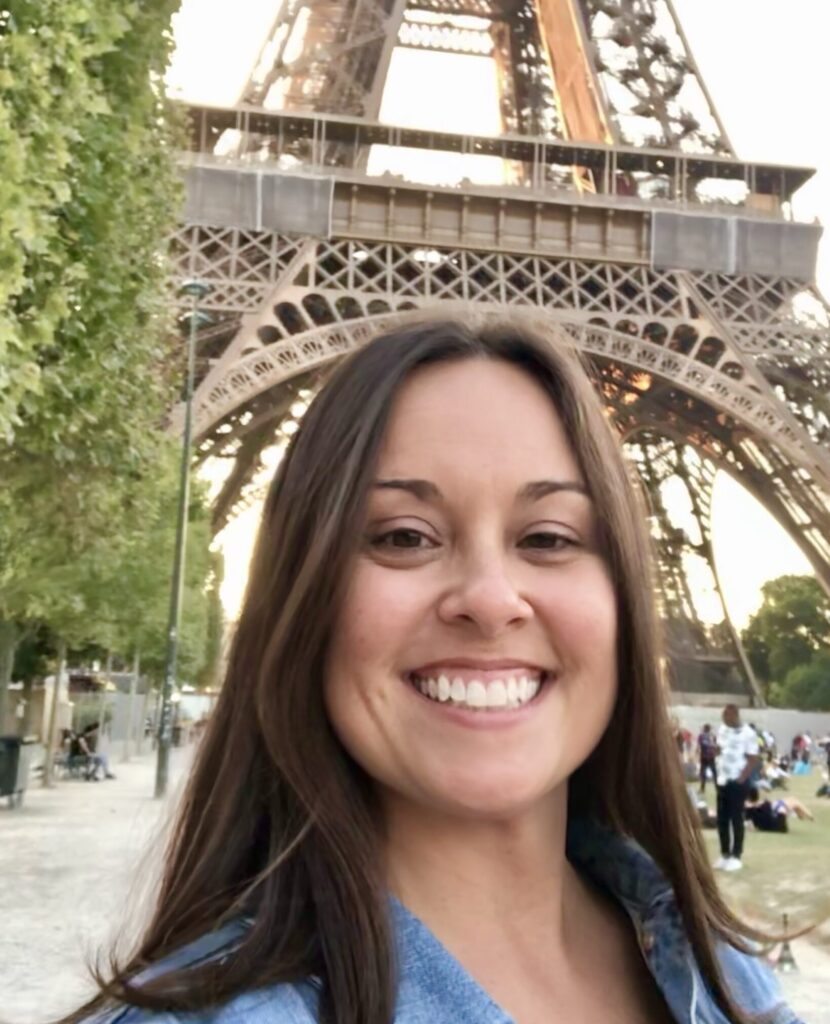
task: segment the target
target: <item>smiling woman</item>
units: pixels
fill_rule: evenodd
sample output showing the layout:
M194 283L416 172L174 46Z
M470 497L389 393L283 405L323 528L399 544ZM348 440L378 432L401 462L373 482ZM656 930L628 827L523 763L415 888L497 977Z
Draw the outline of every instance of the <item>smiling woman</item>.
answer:
M684 787L663 703L645 515L591 383L559 339L539 339L514 322L480 329L460 323L420 322L382 336L341 364L312 404L279 467L266 505L250 583L219 704L201 747L170 849L153 919L136 952L72 1020L118 1021L301 1024L539 1024L577 1021L794 1024L766 970L746 950L752 933L732 916L719 897Z
M608 724L616 691L616 614L614 590L600 545L595 512L576 456L550 398L526 371L504 361L478 359L436 364L417 370L401 388L387 424L366 506L363 548L354 563L330 644L325 692L329 718L347 750L371 777L384 783L385 818L406 827L406 807L412 802L496 820L564 798L564 782L594 748Z

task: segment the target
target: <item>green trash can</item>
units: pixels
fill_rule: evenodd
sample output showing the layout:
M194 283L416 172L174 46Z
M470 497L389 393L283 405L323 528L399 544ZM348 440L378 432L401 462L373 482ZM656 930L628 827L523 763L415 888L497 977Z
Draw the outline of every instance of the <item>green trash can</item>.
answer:
M25 740L17 736L2 736L0 740L0 797L7 797L11 808L22 805L23 796L28 784L32 758L36 744Z

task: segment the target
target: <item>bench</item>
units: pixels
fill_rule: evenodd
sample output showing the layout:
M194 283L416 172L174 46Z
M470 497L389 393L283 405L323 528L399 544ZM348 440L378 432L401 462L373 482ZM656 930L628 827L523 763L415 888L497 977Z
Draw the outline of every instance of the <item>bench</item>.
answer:
M76 778L90 781L95 771L93 758L85 754L76 755L58 754L55 759L54 766L56 772L64 779Z

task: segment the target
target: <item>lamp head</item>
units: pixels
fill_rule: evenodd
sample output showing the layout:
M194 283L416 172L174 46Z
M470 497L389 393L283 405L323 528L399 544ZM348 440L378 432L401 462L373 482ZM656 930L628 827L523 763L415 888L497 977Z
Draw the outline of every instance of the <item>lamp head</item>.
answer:
M213 317L209 314L201 310L189 310L181 314L179 318L179 323L184 327L191 327L197 330L208 326L213 323Z
M181 293L195 299L200 300L211 290L211 286L208 282L198 279L186 279L180 289Z

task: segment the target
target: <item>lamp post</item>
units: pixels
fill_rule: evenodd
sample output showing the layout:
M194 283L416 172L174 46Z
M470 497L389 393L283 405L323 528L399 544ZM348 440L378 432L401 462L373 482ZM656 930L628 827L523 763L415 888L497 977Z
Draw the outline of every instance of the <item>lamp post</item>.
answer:
M175 682L185 563L185 553L190 485L190 456L192 432L192 401L194 386L196 336L199 326L210 321L210 317L198 310L198 303L208 292L209 284L192 279L184 284L182 292L191 298L191 310L182 319L189 319L184 420L177 525L168 622L167 642L158 731L157 763L155 785L155 797L160 798L165 795L168 783L169 753L172 740L173 698Z

